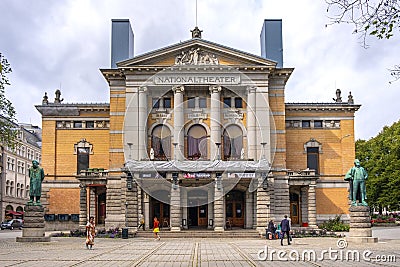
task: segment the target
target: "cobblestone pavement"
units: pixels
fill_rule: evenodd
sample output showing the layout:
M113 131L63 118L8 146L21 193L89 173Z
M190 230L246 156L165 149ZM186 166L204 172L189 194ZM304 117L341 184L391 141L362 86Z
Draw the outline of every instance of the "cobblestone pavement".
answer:
M330 238L304 238L294 239L292 245L288 246L280 246L279 240L251 239L164 239L157 241L147 238L115 239L97 238L93 250L87 250L84 245L84 238L57 238L53 237L49 243L17 243L14 238L0 239L0 266L32 267L37 266L46 267L55 266L59 267L66 266L202 266L321 266L380 266L399 266L400 258L400 240L386 240L373 244L350 244L346 247L340 250L337 245L338 239ZM307 250L315 250L317 260L310 258ZM359 261L353 259L357 250L360 256ZM335 261L328 259L336 256L339 258ZM370 259L370 262L364 260L363 255ZM300 261L291 260L298 256ZM381 257L381 261L377 262L377 256ZM322 254L325 260L319 260ZM301 260L304 252L305 261ZM387 262L382 262L384 256ZM324 253L320 253L324 250L328 251ZM368 249L372 253L368 254ZM263 260L267 254L267 259Z

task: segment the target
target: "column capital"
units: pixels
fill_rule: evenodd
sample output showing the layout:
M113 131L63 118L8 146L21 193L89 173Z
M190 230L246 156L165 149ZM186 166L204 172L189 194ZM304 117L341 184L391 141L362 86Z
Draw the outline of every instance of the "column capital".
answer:
M248 85L246 89L248 93L255 93L257 89L257 86L252 85Z
M176 85L172 87L172 91L175 93L183 93L184 91L184 86L182 85Z
M218 85L210 85L209 88L210 94L217 93L221 92L222 91L222 87Z
M138 92L140 93L144 93L147 92L147 86L141 86L138 88Z

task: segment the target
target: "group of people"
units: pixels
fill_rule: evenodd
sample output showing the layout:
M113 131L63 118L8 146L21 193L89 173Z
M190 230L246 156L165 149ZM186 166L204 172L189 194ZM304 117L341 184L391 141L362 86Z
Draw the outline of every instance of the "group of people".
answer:
M283 241L286 235L289 246L291 244L290 227L290 222L286 215L285 214L284 218L278 226L277 227L273 220L270 221L268 225L267 232L267 238L272 239L280 238L281 242L281 246L283 246Z

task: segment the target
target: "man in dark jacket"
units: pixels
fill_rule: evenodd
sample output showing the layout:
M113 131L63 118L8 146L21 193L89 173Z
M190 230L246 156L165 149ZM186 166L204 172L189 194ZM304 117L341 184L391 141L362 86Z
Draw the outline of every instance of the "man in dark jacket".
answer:
M287 219L287 215L285 215L283 221L282 219L280 226L281 224L281 233L282 231L281 238L281 246L283 246L283 240L286 232L288 243L289 246L290 244L290 238L289 234L290 228L289 220Z

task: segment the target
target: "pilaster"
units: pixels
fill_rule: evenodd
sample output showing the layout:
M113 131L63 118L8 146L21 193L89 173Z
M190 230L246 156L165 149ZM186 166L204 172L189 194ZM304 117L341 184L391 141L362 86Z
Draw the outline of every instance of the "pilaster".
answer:
M209 90L211 95L210 116L210 138L211 142L210 147L210 159L213 160L221 157L218 150L217 143L221 144L221 114L220 110L221 104L220 98L221 86L215 85L210 85Z
M176 149L176 151L174 151L174 158L178 160L183 160L184 158L184 115L183 98L184 88L183 84L178 86L174 86L172 89L174 93L174 109L173 113L174 119L174 143L178 144L174 150Z

